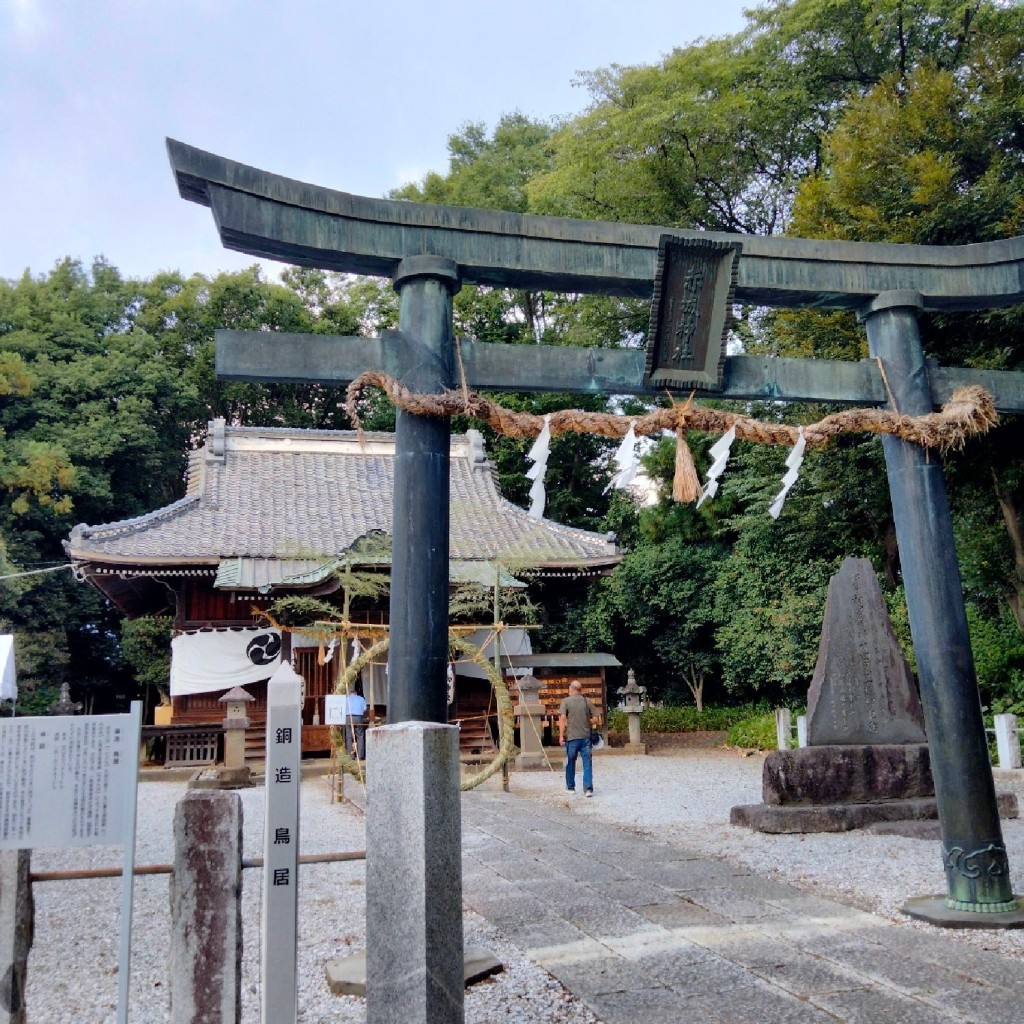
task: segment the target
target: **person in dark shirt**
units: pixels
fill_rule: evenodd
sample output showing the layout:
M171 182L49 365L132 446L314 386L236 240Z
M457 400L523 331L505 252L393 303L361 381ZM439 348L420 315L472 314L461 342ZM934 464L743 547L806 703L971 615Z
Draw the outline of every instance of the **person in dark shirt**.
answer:
M581 757L583 768L583 789L587 797L593 797L592 756L591 729L599 718L592 703L582 692L582 685L579 680L571 680L569 688L569 695L561 701L559 709L559 743L566 748L566 786L569 792L576 792L575 780L577 756Z

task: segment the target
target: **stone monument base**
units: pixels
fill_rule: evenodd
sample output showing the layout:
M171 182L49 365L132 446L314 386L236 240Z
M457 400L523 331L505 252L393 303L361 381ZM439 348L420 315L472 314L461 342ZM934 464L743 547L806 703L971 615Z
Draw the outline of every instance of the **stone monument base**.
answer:
M348 956L328 961L326 965L326 974L329 991L335 995L366 995L366 952L362 951ZM489 951L480 947L467 947L464 952L464 979L466 987L504 970L503 964Z
M773 834L831 832L843 832L866 827L877 822L938 821L937 801L933 797L908 800L887 800L869 803L791 806L774 806L765 804L733 806L730 812L730 823ZM998 793L997 804L1001 818L1014 818L1018 816L1017 797L1011 793Z
M518 753L510 763L514 771L521 771L548 770L551 765L550 759L544 753Z
M620 748L616 751L624 754L641 755L646 755L647 751L646 744L645 742L634 743L630 742Z
M252 783L251 767L231 768L211 766L196 771L188 781L187 786L188 790L230 790L250 787Z
M879 822L935 820L938 816L927 744L852 744L817 746L773 752L765 759L763 774L763 804L732 807L729 822L769 833L840 832L864 827ZM1005 793L997 796L1000 816L1011 818L1018 814L1016 795Z

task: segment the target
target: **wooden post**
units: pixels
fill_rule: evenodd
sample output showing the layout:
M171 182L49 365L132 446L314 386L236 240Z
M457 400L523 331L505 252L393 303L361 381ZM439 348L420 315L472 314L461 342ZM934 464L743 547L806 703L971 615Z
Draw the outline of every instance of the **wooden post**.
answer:
M1002 836L969 637L951 521L940 460L921 447L893 436L884 436L883 443L901 565L916 660L941 829L943 860L947 885L945 908L950 911L1011 912L1018 908L1012 894L1006 850ZM923 303L915 292L896 291L880 294L863 314L871 355L880 359L890 394L889 407L911 417L932 411L928 375L916 320Z
M30 849L0 850L0 1024L26 1024L25 992L27 965L33 934L33 902L30 875Z

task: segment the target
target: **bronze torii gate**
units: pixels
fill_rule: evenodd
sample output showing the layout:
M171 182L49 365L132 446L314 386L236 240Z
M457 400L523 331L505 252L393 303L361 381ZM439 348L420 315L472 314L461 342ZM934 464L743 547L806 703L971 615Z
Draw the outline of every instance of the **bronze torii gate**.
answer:
M731 252L735 301L769 306L854 308L866 327L872 361L853 362L729 357L719 378L695 373L689 380L713 397L887 404L910 416L931 412L961 384L979 383L993 393L1000 412L1024 412L1024 374L940 368L924 360L917 323L919 312L987 309L1024 301L1024 238L962 246L891 245L716 234L370 199L297 182L167 140L180 195L211 208L223 245L249 254L329 270L391 277L401 298L400 328L378 339L218 331L217 374L228 379L341 384L369 369L386 370L416 392L438 392L454 385L451 297L463 283L650 298L659 278L659 250L679 239L694 247ZM940 815L947 897L912 909L939 924L1011 926L1024 924L1012 891L994 791L941 466L916 445L888 435L883 441ZM449 422L398 412L396 443L389 720L445 721L447 610ZM566 392L655 393L643 351L463 343L460 352L468 383L478 388ZM890 396L874 359L883 361Z

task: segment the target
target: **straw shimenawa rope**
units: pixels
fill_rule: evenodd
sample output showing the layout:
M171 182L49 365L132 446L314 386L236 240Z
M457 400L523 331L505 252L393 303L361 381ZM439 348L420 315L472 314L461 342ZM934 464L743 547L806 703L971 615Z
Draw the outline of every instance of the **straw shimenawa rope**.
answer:
M738 438L757 443L793 446L799 437L799 427L760 421L744 415L694 405L692 394L686 402L672 404L641 416L626 416L569 409L547 414L551 436L570 432L587 433L613 438L623 438L633 423L637 435L653 435L669 429L677 435L676 471L672 495L678 501L695 501L702 491L685 435L691 429L722 435L734 427ZM893 435L929 448L945 451L962 448L967 439L986 432L999 421L992 395L978 385L958 388L939 412L912 417L895 411L866 408L844 410L802 428L808 447L820 446L842 433L861 432ZM346 410L356 428L361 431L358 402L367 387L378 387L397 407L416 415L439 416L465 415L486 423L503 435L516 438L537 436L544 427L545 416L511 410L467 388L435 394L414 393L388 374L368 370L352 382L347 389Z

